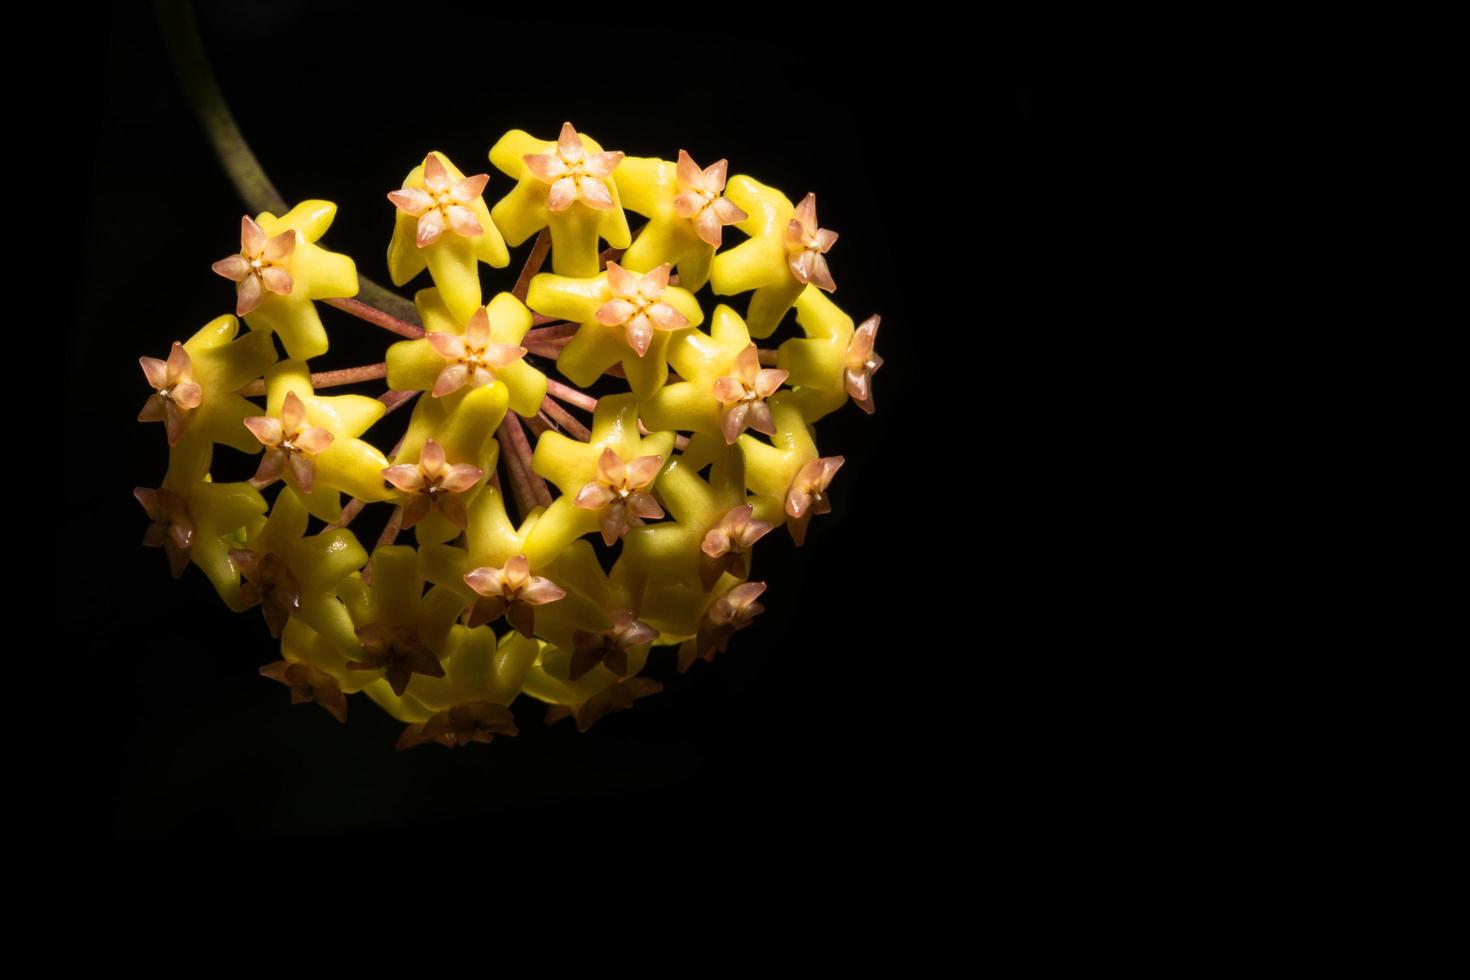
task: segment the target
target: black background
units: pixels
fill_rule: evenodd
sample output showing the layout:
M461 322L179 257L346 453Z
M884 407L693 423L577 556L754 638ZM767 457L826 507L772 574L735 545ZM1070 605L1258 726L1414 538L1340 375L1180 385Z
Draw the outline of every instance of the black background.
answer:
M569 721L545 729L542 704L523 697L514 706L522 734L473 748L393 750L401 724L358 696L345 727L256 673L280 654L258 613L231 615L196 568L171 581L162 552L139 545L147 521L131 489L157 485L167 461L162 426L133 421L149 391L137 365L233 307L233 288L208 266L238 248L239 201L189 110L147 7L103 13L90 40L97 85L81 112L92 191L76 329L69 340L71 422L85 432L97 466L67 492L88 518L56 573L75 578L85 555L106 555L106 587L65 609L73 666L91 694L96 826L127 837L295 833L373 835L389 827L438 832L468 826L547 827L553 842L669 843L688 836L761 833L818 846L831 832L917 844L981 783L1009 796L1029 785L1015 760L1049 738L1017 709L1036 695L1002 668L983 680L974 668L1016 655L1026 644L992 629L996 612L1039 570L1044 556L993 558L1025 521L1014 501L1050 489L1029 485L1016 434L1050 410L1028 387L1031 346L1016 340L1032 318L1033 263L1053 218L1038 203L1056 160L1039 150L1049 120L1033 67L932 35L875 34L831 42L805 23L719 21L617 33L624 21L609 17L605 37L572 21L509 21L500 15L379 14L352 4L251 3L202 9L200 30L231 108L265 169L288 202L325 197L340 207L323 245L354 256L360 273L383 283L393 210L383 195L432 147L469 172L489 171L491 203L510 187L485 157L498 135L517 127L550 139L566 118L613 150L672 159L681 146L703 165L719 158L796 198L815 190L822 224L842 235L830 256L840 305L856 319L881 312L875 417L848 406L817 425L820 450L848 459L834 486L834 514L815 520L805 548L793 548L783 528L757 551L754 577L768 581L767 613L714 662L677 675L668 649L649 660L666 690L580 734ZM316 369L377 361L392 336L323 307L333 347ZM509 270L483 270L487 293L509 288L529 245L514 249ZM247 477L255 462L221 448L216 477ZM367 515L354 528L370 543Z

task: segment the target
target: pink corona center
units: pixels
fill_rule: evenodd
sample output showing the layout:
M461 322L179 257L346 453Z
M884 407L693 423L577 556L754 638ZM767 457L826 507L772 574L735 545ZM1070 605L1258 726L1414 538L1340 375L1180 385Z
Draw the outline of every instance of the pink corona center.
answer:
M303 494L313 490L316 468L315 457L333 442L334 436L324 428L307 425L305 405L295 392L288 392L284 399L280 418L265 416L244 418L244 423L267 450L252 481L257 486L269 485L285 473Z
M465 582L481 597L471 609L467 625L474 628L504 616L513 628L529 639L534 635L534 607L563 599L567 592L546 578L531 575L526 555L513 556L503 567L482 566L464 575Z
M803 544L807 527L813 515L829 513L831 509L826 492L837 471L846 460L841 456L817 458L804 465L795 476L786 496L785 510L791 519L787 525L797 545Z
M434 652L422 643L416 630L409 627L379 623L371 623L355 630L364 652L361 659L347 662L346 667L353 670L381 670L395 695L402 697L414 673L435 677L445 677L441 662Z
M443 449L433 438L426 441L417 464L399 464L382 469L382 477L399 490L412 495L403 506L401 528L410 528L427 516L431 509L437 509L444 518L462 529L468 528L468 521L462 494L477 485L484 476L484 470L471 464L448 464Z
M506 706L483 700L478 700L457 705L436 714L426 721L408 726L396 744L397 749L401 750L433 742L452 748L477 742L490 743L495 735L517 735L518 731L513 715Z
M664 512L649 491L661 469L662 455L642 456L626 462L612 449L605 449L597 461L597 479L585 484L575 499L576 506L599 512L599 525L605 545L612 546L632 527L642 526L644 520L664 517Z
M767 587L766 582L751 582L737 585L722 596L709 608L699 626L696 644L698 656L711 661L716 651L723 654L735 632L747 627L765 609L757 600Z
M641 357L647 352L655 329L669 331L688 327L688 319L672 306L661 299L668 286L671 264L667 263L640 277L609 260L607 264L607 284L613 298L602 305L594 315L598 322L609 327L623 327L628 345Z
M448 362L438 375L431 393L433 397L443 397L467 386L473 388L491 384L497 380L495 372L522 358L527 350L523 347L509 344L491 343L491 331L487 311L480 306L471 317L462 336L442 331L429 332L425 337L438 353Z
M844 378L846 390L857 405L870 415L875 410L872 391L872 377L883 364L883 358L874 352L874 345L880 321L879 315L873 315L862 323L856 330L846 352Z
M747 503L733 508L725 514L717 525L707 533L702 542L701 581L706 592L712 589L722 575L728 573L738 578L744 578L749 572L749 557L757 541L773 529L772 523L752 519L753 505Z
M795 217L789 221L785 233L785 242L790 270L797 281L803 284L812 283L831 293L836 288L824 255L838 239L837 233L818 227L815 194L810 192L795 209Z
M170 490L138 487L134 491L135 497L144 508L152 522L145 533L143 544L150 547L162 547L167 555L172 576L179 579L189 562L188 550L193 542L195 527L184 499Z
M284 684L291 688L291 704L317 702L340 722L346 723L347 713L347 700L336 679L318 668L308 664L283 660L264 665L258 670L261 675Z
M241 223L241 252L213 263L212 268L218 274L235 282L237 287L237 316L246 316L258 307L266 292L287 296L293 291L294 283L288 267L296 246L296 231L288 230L269 238L261 227L246 214Z
M240 586L239 597L245 606L260 604L272 637L279 638L290 616L300 609L300 588L297 580L283 559L273 553L259 554L251 550L233 549L228 552L229 559L245 580Z
M203 402L202 387L192 379L192 359L181 343L175 341L166 361L150 357L140 357L139 361L148 382L156 393L149 397L138 416L139 421L161 421L165 422L167 442L174 446L182 435L190 413Z
M600 663L620 677L626 676L628 671L628 651L651 642L658 637L658 630L638 620L632 610L620 609L609 612L613 624L612 629L596 633L584 630L576 630L573 635L574 652L570 662L569 679L574 682Z
M713 385L714 394L724 407L721 412L721 429L727 444L734 444L742 432L748 427L768 435L776 435L774 420L765 399L776 392L790 375L786 370L761 368L757 346L752 342L735 358L733 374L718 378Z
M483 236L484 231L470 207L480 198L489 180L489 175L484 173L452 181L446 169L434 153L425 156L423 167L423 188L407 187L386 194L398 209L410 216L418 217L416 232L416 247L424 248L439 240L446 228L463 237Z
M702 171L685 150L679 150L676 171L676 193L674 207L676 214L692 221L696 232L701 239L716 249L722 245L722 227L746 220L748 216L743 210L722 196L726 183L728 161L723 158Z
M550 185L546 206L553 212L564 211L577 201L594 210L611 209L615 204L605 181L624 158L622 151L587 154L582 139L570 122L564 122L554 153L526 154L523 158L528 169L539 180Z

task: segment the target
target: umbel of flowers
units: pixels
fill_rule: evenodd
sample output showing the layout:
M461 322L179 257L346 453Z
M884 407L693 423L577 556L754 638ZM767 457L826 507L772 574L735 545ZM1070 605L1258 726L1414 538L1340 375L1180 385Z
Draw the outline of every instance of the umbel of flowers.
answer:
M814 518L829 511L844 458L819 451L812 424L850 402L872 413L877 315L858 325L829 298L837 286L828 256L838 236L819 225L814 194L793 200L750 176L728 176L725 159L702 168L681 148L672 161L608 151L567 122L553 141L512 130L488 151L502 178L464 173L441 152L429 152L388 195L395 223L386 262L395 286L429 278L415 294L416 324L361 303L355 261L319 244L335 217L335 204L309 199L284 213L242 217L239 250L212 265L234 288L234 308L140 365L151 389L138 419L163 422L170 462L158 486L133 491L151 521L143 543L163 549L174 578L197 565L232 611L258 610L281 655L260 672L345 722L349 695L361 692L406 725L400 749L435 741L448 747L517 733L511 702L522 693L547 704L547 723L571 716L579 730L661 688L643 674L653 648L671 648L681 671L716 656L762 610L758 544L782 526L801 545ZM313 373L309 362L329 349L317 303L326 303L403 336L377 365ZM510 290L485 293L481 266L508 267L512 248L534 240L524 267ZM253 478L229 483L211 478L216 453L257 455ZM349 526L367 504L392 509L371 553ZM385 452L371 431L387 413L412 404L406 434ZM386 378L384 395L322 394L331 387ZM608 374L628 389L596 399L584 390ZM779 345L762 347L795 309L793 330ZM606 573L598 548L615 553Z

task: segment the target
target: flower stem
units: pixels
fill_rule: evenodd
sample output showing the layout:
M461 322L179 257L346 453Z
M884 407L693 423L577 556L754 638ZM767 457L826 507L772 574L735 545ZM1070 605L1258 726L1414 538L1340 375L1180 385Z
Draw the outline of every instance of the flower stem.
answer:
M556 423L563 429L574 437L585 442L590 442L590 430L549 396L543 402L542 410Z
M530 330L523 339L545 344L570 342L580 328L580 324L572 323L558 323L557 325L537 328Z
M386 376L386 363L380 363L354 368L315 373L310 376L312 387L316 390L383 378ZM241 389L240 394L247 397L264 395L266 390L264 379L258 379Z
M551 243L550 239L549 228L544 228L539 234L512 290L512 294L517 299L524 302L526 298L530 281L540 270L549 251Z
M358 300L349 298L333 298L322 301L353 316L409 339L417 339L423 337L426 332L422 328Z
M594 411L597 404L597 399L582 392L549 378L547 382L549 395L561 401L588 411Z
M154 0L153 6L182 89L227 175L249 210L256 213L267 211L280 215L289 210L288 204L264 171L236 123L223 96L218 79L206 55L191 4L178 0ZM413 303L363 276L359 276L359 297L410 325L418 320Z

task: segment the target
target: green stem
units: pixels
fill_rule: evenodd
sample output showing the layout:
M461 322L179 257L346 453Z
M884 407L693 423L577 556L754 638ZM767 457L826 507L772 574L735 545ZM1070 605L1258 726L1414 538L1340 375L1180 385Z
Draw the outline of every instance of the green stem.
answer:
M169 54L188 100L228 176L248 208L255 213L266 211L279 215L286 213L290 207L264 171L233 118L205 52L192 7L186 0L152 0ZM360 274L358 298L400 320L418 326L419 320L413 303Z

